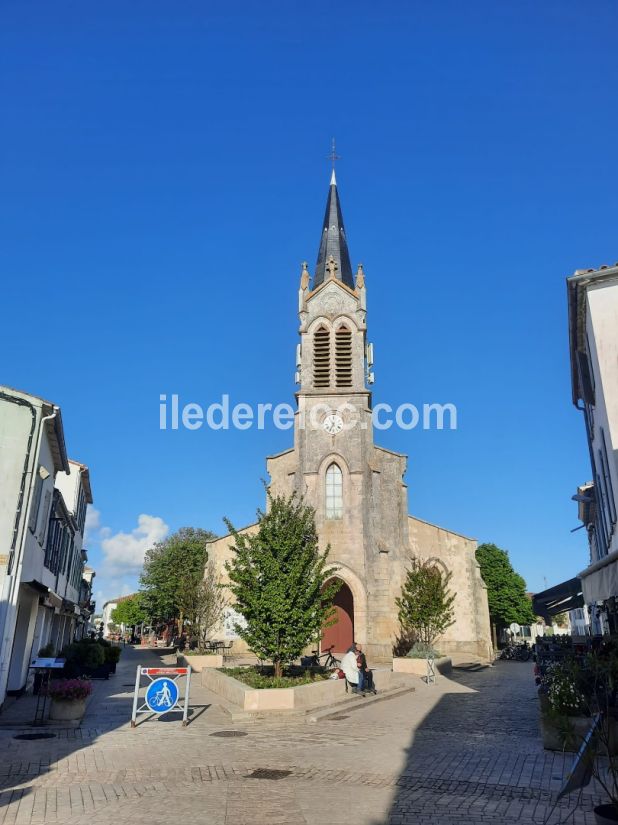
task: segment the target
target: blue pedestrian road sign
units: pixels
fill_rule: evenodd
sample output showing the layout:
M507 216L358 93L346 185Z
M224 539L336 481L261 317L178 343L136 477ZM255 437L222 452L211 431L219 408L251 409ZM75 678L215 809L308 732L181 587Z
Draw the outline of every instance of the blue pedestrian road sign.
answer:
M178 701L179 695L178 687L172 679L165 677L153 680L148 687L146 691L145 700L148 707L154 713L161 714L172 710L176 705Z

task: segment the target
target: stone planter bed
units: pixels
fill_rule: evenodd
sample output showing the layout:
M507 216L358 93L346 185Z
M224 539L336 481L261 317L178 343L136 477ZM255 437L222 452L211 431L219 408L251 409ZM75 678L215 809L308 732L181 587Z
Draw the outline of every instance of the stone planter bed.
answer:
M393 660L393 671L396 673L405 673L423 677L427 676L427 659L403 657L395 657ZM435 668L435 672L444 675L451 673L452 669L452 662L451 658L445 656L434 659Z
M183 654L177 654L177 663L179 666L190 667L192 672L202 672L202 670L209 668L220 668L224 666L224 659L223 655L216 654L206 655L196 655L186 656Z
M215 669L209 668L203 670L201 676L202 685L216 693L229 702L245 711L256 712L278 712L301 711L330 706L346 699L345 680L328 679L294 687L257 689L249 687L238 680ZM377 671L375 675L378 690L383 691L394 687L392 671Z

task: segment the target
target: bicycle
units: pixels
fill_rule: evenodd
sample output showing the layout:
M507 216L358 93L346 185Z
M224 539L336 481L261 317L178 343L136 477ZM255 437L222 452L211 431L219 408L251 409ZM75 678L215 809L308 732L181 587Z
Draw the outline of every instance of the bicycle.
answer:
M500 653L498 658L503 660L520 661L527 662L530 658L532 652L526 641L522 644L515 644L509 643Z
M340 665L340 661L333 654L334 644L321 654L320 654L318 650L312 650L312 656L303 657L301 660L301 664L305 667L323 667L328 670L338 668ZM320 661L325 658L324 662Z

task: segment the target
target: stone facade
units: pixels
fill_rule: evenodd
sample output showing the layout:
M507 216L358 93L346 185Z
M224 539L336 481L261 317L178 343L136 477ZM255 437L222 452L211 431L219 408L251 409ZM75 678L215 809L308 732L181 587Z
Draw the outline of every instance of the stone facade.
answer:
M294 447L266 460L273 495L297 492L315 509L316 523L322 546L331 545L330 560L351 594L345 608L350 614L349 632L366 648L370 661L388 661L398 630L396 602L411 558L430 560L453 573L452 589L456 594L456 620L439 644L441 651L464 653L484 658L490 655L491 645L486 591L475 558L476 541L408 516L406 473L407 456L374 445L371 393L366 385L371 382L371 348L366 341L366 288L362 266L357 272L354 290L339 277L340 261L330 254L323 280L311 291L309 273L303 266L299 293L300 345L297 355L298 407L295 417ZM323 233L336 229L344 236L336 186L332 182ZM210 554L224 578L224 562L231 557L229 536L211 543ZM339 220L341 227L329 226L329 207L331 222ZM235 642L235 648L242 651L242 642Z

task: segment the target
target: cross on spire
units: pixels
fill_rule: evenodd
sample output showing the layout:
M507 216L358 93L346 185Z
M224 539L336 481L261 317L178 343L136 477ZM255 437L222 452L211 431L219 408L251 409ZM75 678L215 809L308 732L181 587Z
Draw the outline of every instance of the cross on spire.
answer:
M340 156L336 154L336 144L335 139L333 136L331 146L331 152L327 157L331 160L333 172L335 169L336 160L340 159Z

